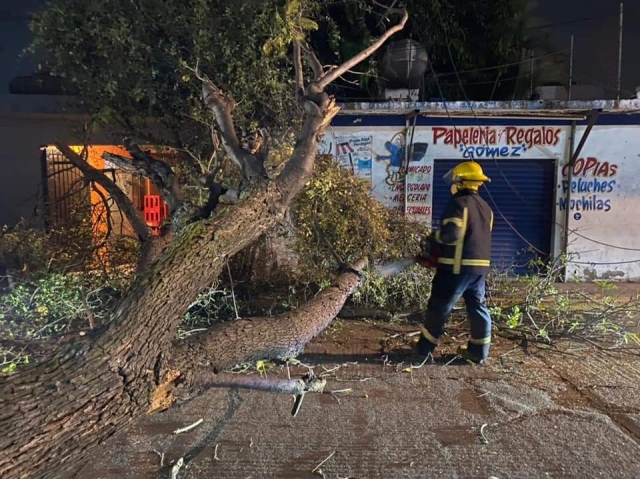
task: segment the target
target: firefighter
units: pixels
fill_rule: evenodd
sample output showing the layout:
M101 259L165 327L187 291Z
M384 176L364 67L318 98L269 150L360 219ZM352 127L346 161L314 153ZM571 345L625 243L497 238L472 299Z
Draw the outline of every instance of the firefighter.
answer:
M490 269L491 235L493 224L493 212L487 203L480 197L478 190L484 183L491 181L483 172L481 166L477 162L469 161L458 164L443 177L451 186L452 197L442 214L440 229L428 239L435 244L429 250L438 252L437 266L421 336L414 349L421 356L430 357L444 332L444 326L454 306L462 296L469 316L471 335L467 347L457 352L462 358L481 364L488 356L491 339L491 317L485 300L486 277Z

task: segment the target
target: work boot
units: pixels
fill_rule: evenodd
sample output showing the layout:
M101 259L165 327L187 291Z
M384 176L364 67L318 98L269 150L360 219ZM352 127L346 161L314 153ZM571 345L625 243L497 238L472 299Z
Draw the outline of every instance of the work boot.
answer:
M416 354L424 358L432 355L432 354L435 349L435 345L422 336L421 335L419 340L411 344L411 348L414 352Z
M433 352L433 347L425 346L423 342L421 345L421 341L415 341L410 344L410 348L413 353L415 360L422 364L433 364L434 360L432 352Z
M485 363L486 359L479 358L471 354L466 348L460 347L459 347L457 351L457 355L462 359L465 361L480 365Z

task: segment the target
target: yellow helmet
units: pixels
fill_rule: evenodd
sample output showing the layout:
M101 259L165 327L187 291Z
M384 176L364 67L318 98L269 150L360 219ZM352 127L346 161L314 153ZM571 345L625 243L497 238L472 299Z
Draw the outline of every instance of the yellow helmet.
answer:
M477 190L482 183L491 181L490 178L485 175L480 165L473 161L468 161L459 164L452 169L444 176L444 180L459 187Z

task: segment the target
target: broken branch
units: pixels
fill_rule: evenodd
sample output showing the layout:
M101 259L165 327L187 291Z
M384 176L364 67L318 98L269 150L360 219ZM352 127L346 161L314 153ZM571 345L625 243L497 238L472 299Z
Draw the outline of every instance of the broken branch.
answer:
M183 428L178 429L173 432L174 436L191 430L200 425L203 421L203 419L199 419L199 420L192 424Z
M210 79L199 71L197 63L195 68L185 67L193 72L202 83L202 90L203 100L205 104L212 112L219 129L220 136L225 150L232 161L241 171L245 179L249 180L256 179L260 177L267 177L263 162L257 157L242 147L239 141L232 115L234 109L236 104L232 97L221 89Z
M109 152L105 152L101 155L105 160L109 161L121 169L130 173L140 175L150 179L153 184L158 188L169 207L170 212L174 212L182 203L182 200L177 179L171 167L163 161L153 158L151 154L142 150L139 146L132 143L129 139L125 139L124 142L125 147L130 154L132 158L126 158Z
M399 23L387 30L375 43L359 53L336 68L327 73L315 82L315 87L320 91L324 91L328 85L343 75L348 71L369 57L374 53L393 35L403 29L408 19L408 12L403 9L403 15Z
M333 285L325 289L308 302L296 309L277 316L266 318L246 318L217 324L201 334L195 334L176 345L176 359L175 370L187 371L193 367L192 358L198 358L198 363L218 371L247 362L252 362L262 359L279 359L286 360L296 356L305 345L324 330L338 314L347 298L361 286L361 278L359 274L367 265L367 259L362 259L337 277ZM225 340L229 342L224 346Z
M292 380L284 379L273 379L256 376L249 376L223 373L215 374L209 374L203 377L205 380L205 387L231 387L256 390L267 392L291 394L298 395L310 392L321 393L326 385L326 379L318 377L310 377Z
M139 239L142 243L149 238L149 230L133 203L122 189L112 180L99 170L95 168L85 161L82 156L76 153L70 148L60 142L56 142L55 146L65 157L71 163L81 171L87 181L92 181L98 184L113 198L121 212L126 216Z
M301 44L299 40L294 40L293 45L293 61L294 65L295 75L297 90L297 94L302 95L304 92L304 78L302 60L301 48Z
M305 57L314 74L315 80L319 79L323 76L324 72L323 66L318 59L315 53L308 45L305 49Z

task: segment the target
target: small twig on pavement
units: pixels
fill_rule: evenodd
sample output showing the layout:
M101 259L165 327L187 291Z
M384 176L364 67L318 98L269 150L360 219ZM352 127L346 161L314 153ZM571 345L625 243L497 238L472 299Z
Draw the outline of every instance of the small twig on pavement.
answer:
M499 358L502 358L522 348L515 348L499 356Z
M334 450L330 455L315 467L312 471L312 473L314 473L324 464L334 456L335 452Z
M423 367L427 362L430 358L431 357L427 356L420 365L416 366L412 364L410 367L410 369L419 369Z
M352 379L348 379L334 378L334 381L339 382L364 382L375 379L372 377L365 377L367 378Z
M452 363L457 359L459 358L459 355L457 355L453 357L450 361L445 364L445 366L449 366Z
M332 394L348 394L352 392L353 391L351 388L347 388L349 389L335 390L331 391Z
M182 457L172 466L170 478L173 479L177 479L178 474L180 469L183 467L184 463L184 458Z
M413 337L418 335L421 334L421 331L415 331L417 332L404 333L400 333L389 336L389 339L394 339L401 336L408 337Z
M335 368L328 369L323 366L320 367L322 367L324 371L322 374L322 375L326 375L338 370L343 366L338 365L338 366L333 367Z
M349 394L353 391L351 388L347 388L349 389L346 389L330 391L331 394L338 403L339 404L341 404L340 400L338 397L339 394Z
M484 434L484 430L487 426L487 424L483 424L480 428L479 433L481 439L484 444L488 444L489 442Z
M192 424L188 426L174 431L173 434L177 435L188 431L196 427L202 423L204 419L199 419L199 420Z
M156 450L152 451L159 456L160 462L160 467L164 467L164 461L165 453L162 453Z
M213 459L216 461L220 461L220 459L217 454L218 452L218 450L219 444L216 444L214 450L214 454Z

